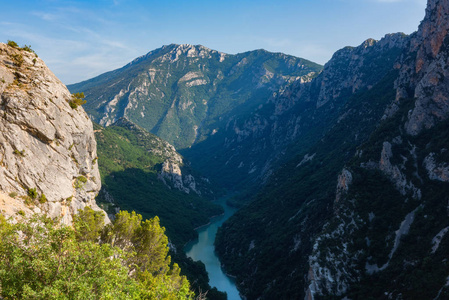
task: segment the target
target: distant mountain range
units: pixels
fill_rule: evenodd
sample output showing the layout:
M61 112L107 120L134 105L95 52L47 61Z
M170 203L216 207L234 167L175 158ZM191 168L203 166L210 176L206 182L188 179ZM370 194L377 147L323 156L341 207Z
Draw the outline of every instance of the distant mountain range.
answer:
M184 149L204 140L221 130L229 117L246 111L251 107L256 107L263 102L282 85L299 79L308 80L321 70L321 66L306 60L279 53L272 53L262 50L258 50L235 55L226 54L200 46L172 44L155 50L135 60L122 68L68 87L73 92L81 91L85 93L87 102L85 108L97 123L107 126L124 117L169 142L179 149Z

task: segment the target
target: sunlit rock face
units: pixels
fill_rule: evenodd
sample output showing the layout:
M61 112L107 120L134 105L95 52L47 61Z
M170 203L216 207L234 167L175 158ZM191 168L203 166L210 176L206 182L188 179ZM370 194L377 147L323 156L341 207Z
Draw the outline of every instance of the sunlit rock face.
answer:
M90 206L97 210L101 209L96 204L94 199L101 186L101 181L97 163L96 143L91 122L82 107L72 108L69 103L72 98L71 94L61 82L34 53L9 46L5 44L0 44L0 188L6 194L17 195L14 200L23 203L30 190L36 190L33 210L39 212L43 211L51 217L61 217L64 224L70 224L72 219L71 215L85 206Z

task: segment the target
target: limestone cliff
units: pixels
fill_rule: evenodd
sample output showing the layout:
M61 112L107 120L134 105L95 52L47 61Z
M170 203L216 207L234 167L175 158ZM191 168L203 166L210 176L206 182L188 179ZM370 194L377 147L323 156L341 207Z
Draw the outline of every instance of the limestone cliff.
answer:
M34 52L0 43L0 191L11 196L8 200L10 204L0 203L4 212L9 215L18 212L9 210L12 202L27 203L30 211L47 213L50 217L61 217L64 224L71 224L71 215L81 208L88 206L99 209L94 199L101 186L100 177L97 164L96 143L91 122L82 107L72 108L69 103L72 99L70 92Z
M416 98L415 107L411 110L405 127L408 134L416 135L424 129L428 129L432 127L437 123L448 118L449 112L449 71L447 64L449 57L449 40L448 36L449 28L449 2L446 0L430 0L427 6L426 15L419 28L418 32L413 36L408 53L401 63L401 71L397 83L397 94L395 108L402 98L408 98L412 97Z

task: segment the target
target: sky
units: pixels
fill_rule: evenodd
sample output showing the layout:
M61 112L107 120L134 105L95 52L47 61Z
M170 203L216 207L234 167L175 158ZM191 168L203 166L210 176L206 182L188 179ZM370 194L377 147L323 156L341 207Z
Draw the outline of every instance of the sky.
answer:
M234 54L262 48L272 52L281 52L324 64L331 58L334 52L346 46L358 46L367 38L381 39L386 33L402 32L409 34L416 31L425 14L426 0L221 0L78 0L0 0L2 15L0 22L0 42L14 41L21 45L30 45L64 84L76 83L121 67L136 58L169 43L199 45L230 54Z

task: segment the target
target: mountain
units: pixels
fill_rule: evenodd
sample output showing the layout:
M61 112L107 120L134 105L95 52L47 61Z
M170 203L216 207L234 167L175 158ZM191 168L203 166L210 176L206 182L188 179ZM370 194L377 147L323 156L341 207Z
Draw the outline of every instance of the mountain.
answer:
M102 125L108 126L123 116L172 144L178 149L186 148L209 137L221 129L228 114L243 113L265 99L282 84L298 79L299 77L308 78L321 69L320 66L306 60L279 53L272 53L260 50L234 55L225 54L199 45L178 45L172 44L155 50L135 60L122 68L68 87L73 92L84 92L87 100L85 107L94 120Z
M14 42L7 44L0 43L0 157L0 198L0 206L5 216L30 215L34 213L45 213L53 218L59 217L64 224L72 224L72 214L87 206L100 210L95 201L95 196L100 191L101 183L97 161L96 145L92 123L83 109L75 104L75 100L67 89L46 66L29 47L19 48Z
M378 42L370 39L357 48L347 47L337 52L316 78L310 82L302 80L298 80L282 88L272 96L268 98L246 115L230 117L224 129L208 139L181 152L191 160L193 165L206 176L214 178L214 174L220 174L220 182L229 188L236 188L242 190L249 190L250 194L259 188L282 163L321 139L323 135L339 117L341 107L353 94L376 85L393 66L403 47L406 37L402 34L392 34Z
M286 158L251 202L245 206L226 222L217 234L216 247L227 272L236 277L239 290L249 299L446 299L449 295L449 275L447 262L449 221L449 186L448 127L449 111L448 90L449 1L429 0L426 15L417 32L409 36L400 34L388 35L380 41L368 40L359 47L342 49L326 64L321 74L309 83L294 83L270 101L286 109L286 114L298 122L297 140L288 145L286 152L293 153L293 158ZM290 134L280 134L277 139L286 139Z
M84 92L87 100L85 107L93 119L103 125L108 126L123 116L136 124L169 142L185 156L200 173L229 189L247 188L246 181L253 185L260 183L261 173L271 149L267 148L256 158L257 166L252 165L253 161L241 165L240 169L235 168L241 163L242 154L246 160L248 151L242 151L234 158L235 149L230 149L227 142L246 134L247 128L241 128L236 122L244 122L254 114L254 110L265 104L272 94L278 92L279 88L294 81L308 81L320 71L322 67L309 61L291 56L259 50L233 55L225 54L202 46L182 45L169 45L150 52L120 69L99 76L90 80L69 86L71 92ZM252 130L256 130L264 124L256 125ZM232 156L233 160L226 163ZM210 153L217 153L213 157Z

